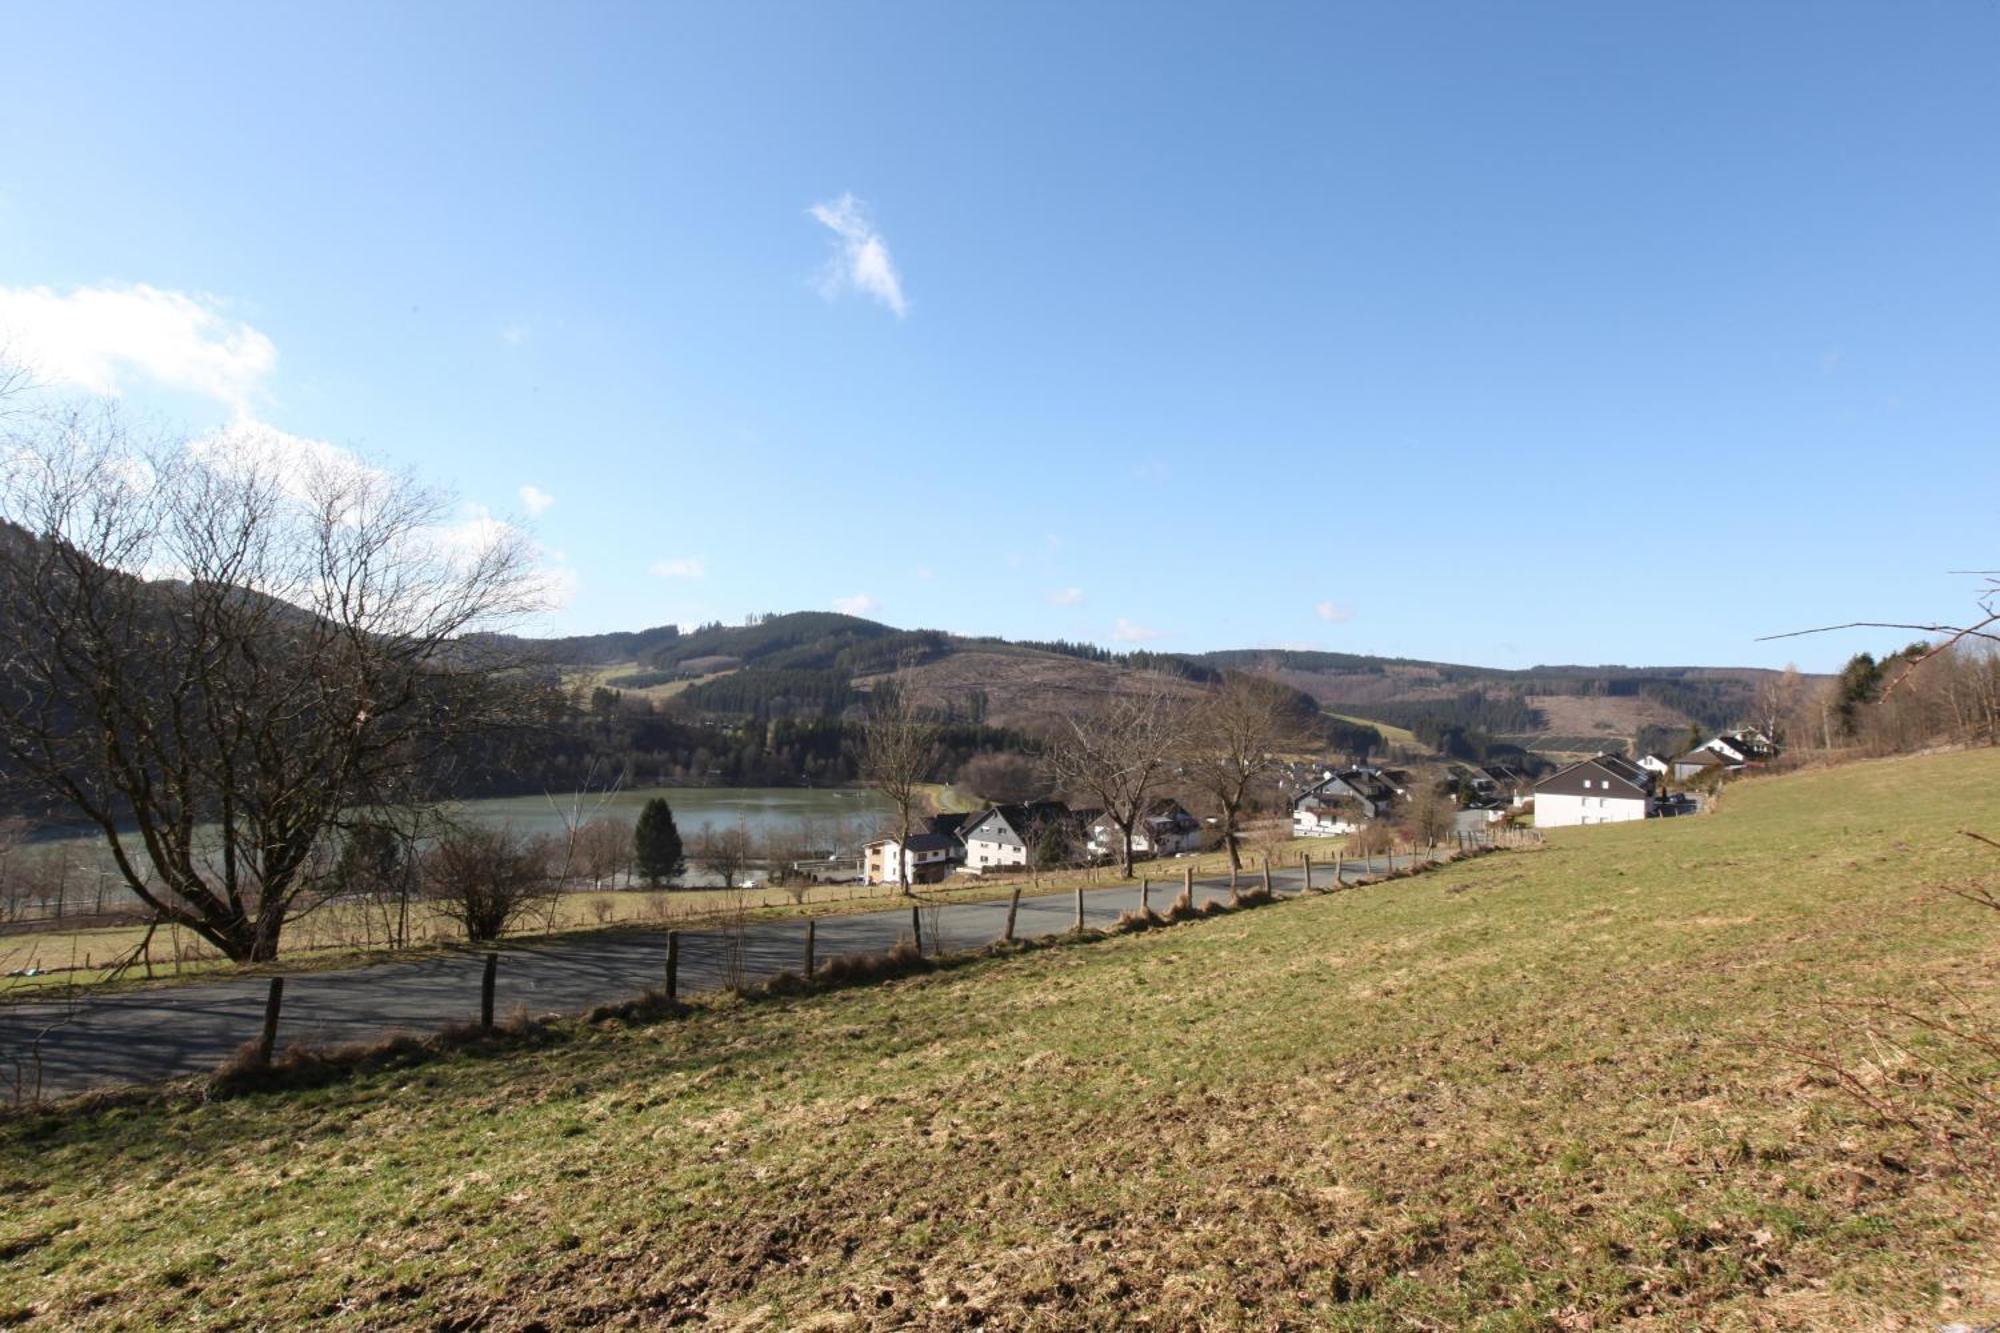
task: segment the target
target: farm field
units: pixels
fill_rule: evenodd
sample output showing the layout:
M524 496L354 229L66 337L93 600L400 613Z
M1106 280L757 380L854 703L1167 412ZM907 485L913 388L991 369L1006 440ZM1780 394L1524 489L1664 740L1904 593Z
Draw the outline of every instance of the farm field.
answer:
M1938 1043L1878 1076L1860 1062L1881 1049L1835 1001L1894 996L1927 1006L1948 985L1971 1021L2000 1021L2000 923L1948 891L2000 879L2000 859L1957 830L2000 831L2000 750L1868 763L1735 786L1712 817L1554 832L1545 850L1490 856L1418 878L1085 945L1023 951L885 985L782 1000L727 1001L649 1026L571 1025L534 1050L449 1056L303 1092L144 1101L15 1118L0 1127L0 1320L40 1327L286 1325L314 1317L349 1326L649 1325L679 1319L739 1327L1074 1326L1590 1327L1643 1319L1661 1326L1920 1327L2000 1319L2000 1220L1970 1095L1934 1096L1941 1079L1993 1095L1997 1070ZM1822 1076L1818 1057L1840 1058L1913 1124L1874 1115Z

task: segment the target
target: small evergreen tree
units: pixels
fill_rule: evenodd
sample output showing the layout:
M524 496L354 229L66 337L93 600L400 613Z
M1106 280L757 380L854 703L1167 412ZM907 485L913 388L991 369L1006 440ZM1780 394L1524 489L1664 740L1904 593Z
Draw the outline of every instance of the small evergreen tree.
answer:
M654 797L643 807L634 832L635 859L639 873L655 888L678 879L686 870L682 840L668 802L664 798Z

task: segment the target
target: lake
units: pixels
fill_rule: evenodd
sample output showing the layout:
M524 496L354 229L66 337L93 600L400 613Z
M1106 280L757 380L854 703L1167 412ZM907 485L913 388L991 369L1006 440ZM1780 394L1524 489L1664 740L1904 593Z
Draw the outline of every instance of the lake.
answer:
M706 824L721 829L742 825L756 840L773 833L797 833L801 842L822 850L849 851L875 832L877 822L892 811L887 800L871 790L847 788L676 788L634 789L582 797L536 795L472 800L455 807L477 822L509 825L522 833L562 833L565 816L580 813L583 819L612 818L635 824L644 804L655 796L668 800L684 841L692 853L695 838ZM36 840L28 845L33 856L55 856L64 868L61 896L75 910L90 910L129 902L100 836L70 834ZM710 884L714 878L691 867L683 883ZM47 900L37 898L38 910Z
M684 840L690 841L705 824L720 829L741 824L755 837L774 832L804 829L825 836L813 840L848 845L871 835L877 821L891 812L889 801L873 791L849 788L675 788L639 788L583 798L536 796L493 798L465 802L458 808L484 823L506 823L525 833L562 833L565 817L614 818L635 823L645 803L656 797L667 799Z

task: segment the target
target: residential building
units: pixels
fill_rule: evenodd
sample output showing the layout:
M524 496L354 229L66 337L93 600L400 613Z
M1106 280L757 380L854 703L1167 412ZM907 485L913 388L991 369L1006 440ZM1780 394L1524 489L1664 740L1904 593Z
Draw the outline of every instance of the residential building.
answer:
M964 846L952 835L924 832L912 834L905 850L894 837L879 838L863 845L862 853L863 881L870 885L902 882L896 866L899 850L907 864L908 882L914 884L936 883L950 874L962 856Z
M944 878L965 860L965 848L959 832L971 816L962 812L929 816L924 820L920 831L913 831L907 849L903 849L911 883L933 883ZM898 842L893 836L884 836L863 845L861 860L862 880L868 884L899 883L896 865Z
M1076 815L1059 801L1000 804L988 808L962 827L965 871L976 874L1011 868L1024 868L1048 859L1048 851L1060 858L1074 840ZM1041 850L1046 854L1031 856L1031 852Z
M1535 823L1537 828L1589 825L1647 819L1652 814L1657 776L1640 768L1618 755L1602 754L1564 767L1535 785Z
M1320 781L1298 795L1291 802L1295 835L1300 836L1337 836L1355 831L1365 820L1382 817L1393 811L1399 793L1380 771L1364 767L1357 767L1326 774Z
M1133 856L1168 856L1199 849L1203 838L1203 825L1175 799L1161 798L1153 803L1134 826L1132 844ZM1108 814L1100 814L1087 825L1086 851L1095 859L1116 858L1122 854L1122 834Z

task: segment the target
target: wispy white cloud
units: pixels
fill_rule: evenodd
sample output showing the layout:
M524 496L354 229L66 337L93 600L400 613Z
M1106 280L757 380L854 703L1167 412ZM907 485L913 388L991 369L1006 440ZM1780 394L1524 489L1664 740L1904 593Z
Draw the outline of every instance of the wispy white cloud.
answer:
M1351 619L1351 610L1330 600L1322 600L1314 604L1314 613L1321 620L1328 623L1344 623Z
M493 512L486 506L469 502L461 506L457 517L435 529L434 540L446 554L467 564L496 547L517 544L528 558L527 577L529 599L543 612L558 612L571 605L580 584L580 575L564 554L534 542L524 532Z
M555 497L532 484L525 484L519 488L519 498L528 515L532 518L538 518L556 503Z
M189 450L209 463L239 474L255 473L274 482L295 499L309 499L322 489L321 483L353 480L382 481L386 475L350 451L327 441L296 435L252 418L242 417L228 426L189 442Z
M866 593L861 593L851 596L835 598L831 604L834 611L854 616L866 616L879 609L880 604L876 598Z
M1113 631L1113 638L1120 642L1140 643L1156 640L1166 636L1167 632L1137 623L1129 619L1121 617L1116 620Z
M499 332L499 338L506 345L516 347L523 345L532 337L532 328L524 322L515 321L502 326Z
M906 316L908 304L886 240L875 227L864 204L849 192L832 201L815 203L808 214L834 233L834 252L821 272L819 284L822 295L831 300L847 290L867 295L890 309L900 318Z
M276 348L270 338L247 323L227 317L216 298L140 285L78 288L62 293L49 287L0 288L0 345L44 381L78 386L100 395L118 395L134 373L163 386L216 399L245 417L276 362Z
M1084 595L1081 589L1074 586L1050 591L1044 598L1051 605L1063 607L1077 606L1083 602Z
M655 561L648 570L653 577L668 580L697 580L705 577L705 564L700 558L682 557Z

